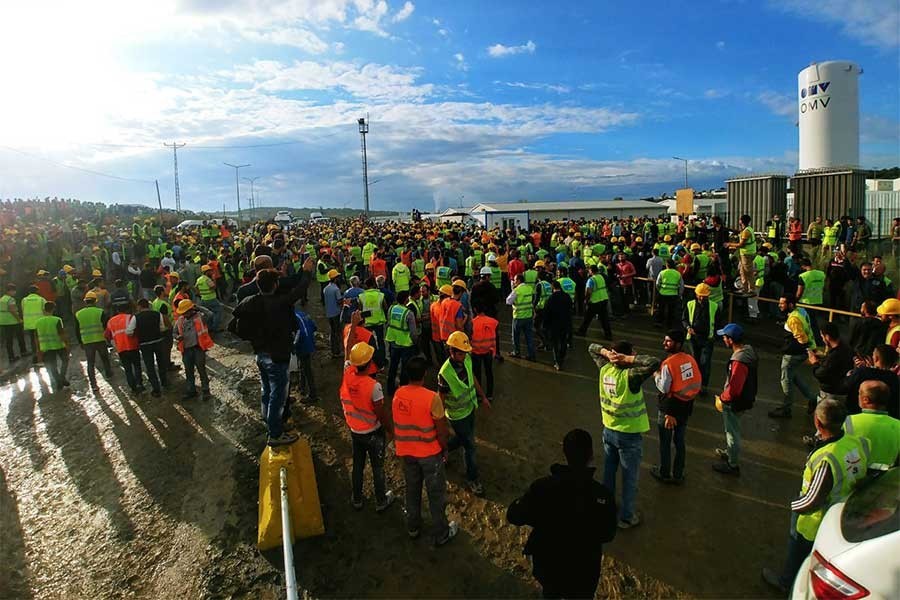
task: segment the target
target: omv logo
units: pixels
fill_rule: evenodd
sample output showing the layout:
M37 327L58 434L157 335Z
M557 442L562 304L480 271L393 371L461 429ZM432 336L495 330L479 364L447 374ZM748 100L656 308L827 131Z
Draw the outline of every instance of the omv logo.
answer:
M800 90L800 97L805 99L809 96L815 96L819 94L825 94L827 90L830 85L830 81L824 82L805 87Z

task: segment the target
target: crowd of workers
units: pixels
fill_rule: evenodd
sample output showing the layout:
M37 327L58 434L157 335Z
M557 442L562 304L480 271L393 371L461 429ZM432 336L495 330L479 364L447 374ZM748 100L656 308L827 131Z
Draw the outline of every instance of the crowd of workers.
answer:
M455 536L459 525L446 519L446 456L462 447L467 487L475 495L484 495L475 442L476 408L490 409L495 396L493 364L504 360L500 347L502 305L511 306L513 360L535 361L546 350L557 370L565 369L574 334L586 335L596 317L605 339L611 341L616 317L650 306L666 358L637 354L629 341L590 345L588 351L598 368L604 454L603 484L583 485L593 477L590 434L574 429L563 442L567 460L510 507L509 521L535 527L525 551L533 555L535 575L551 596L580 597L597 587L600 544L641 521L636 503L643 434L651 429L642 384L652 377L659 396L660 461L650 473L665 484L684 484L686 433L694 399L708 395L713 347L719 339L732 352L715 405L722 412L725 443L713 468L727 477L740 475L741 416L755 404L760 359L738 323L726 323L726 294L732 294L751 320L766 312L785 324L781 366L782 403L769 417L790 418L796 389L804 396L816 430L804 440L812 448L798 499L787 564L781 572L765 571L767 582L786 587L809 548L825 509L846 497L867 471L897 464L898 352L900 345L900 299L887 271L900 243L900 218L894 221L891 257L879 255L864 219L815 222L807 228L791 217L783 247L779 225L767 224L765 236L756 233L746 214L733 232L719 219L626 218L532 223L529 230L504 231L460 223L373 223L363 219L308 224L287 231L270 221L236 229L206 221L188 230L166 230L157 220L137 215L129 225L91 205L35 203L3 209L0 328L10 362L29 353L46 367L55 390L67 386L69 348L77 342L84 348L89 383L95 388L98 355L106 378L114 376L107 347L113 346L131 391L142 395L144 373L156 398L181 368L170 360L176 343L185 371L184 399L197 397L196 373L204 399L211 395L205 357L222 327L252 344L261 379L261 415L273 447L297 440L289 395L293 381L299 402L320 402L310 358L316 351L316 320L304 310L310 302L321 304L328 330L328 351L343 370L338 394L352 440L352 506L363 509L363 467L372 466L376 512L385 511L395 499L385 480L384 461L390 440L404 467L408 535L420 536L422 486L430 499L432 541L441 546ZM846 336L817 306L860 311ZM569 497L593 499L594 507L543 514ZM810 363L821 390L808 390L798 372ZM68 211L68 219L45 221L42 211ZM591 512L592 528L580 528L582 512ZM617 472L622 470L620 502L616 508Z

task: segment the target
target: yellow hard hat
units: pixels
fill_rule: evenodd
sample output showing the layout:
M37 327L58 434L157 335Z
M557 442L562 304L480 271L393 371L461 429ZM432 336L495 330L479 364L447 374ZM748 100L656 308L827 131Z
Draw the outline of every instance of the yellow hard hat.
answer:
M93 300L97 301L98 297L95 292L91 291L87 291L84 297L84 301Z
M329 279L333 279L339 276L341 274L335 269L330 269L327 274Z
M91 274L93 278L94 277L101 277L103 276L102 272L98 269L94 269Z
M535 268L542 267L540 268L544 268L546 266L544 261L543 260L539 260L535 262Z
M697 251L701 250L701 248L700 244L696 243L693 243L690 248L693 251Z
M886 300L878 307L877 312L878 315L900 315L900 300L895 298L891 298Z
M195 306L191 300L187 299L182 299L176 306L175 313L179 315L183 315L190 310Z
M467 287L465 281L461 279L456 279L452 281L452 286L455 287L460 287L467 291Z
M212 270L212 267L209 265L202 265L200 269L202 273Z
M451 296L452 296L453 292L452 290L452 286L448 284L444 284L438 289L439 293L444 295Z
M635 242L639 242L637 243L643 242L643 238L641 236L637 236L635 239Z
M699 297L708 297L711 293L711 289L709 285L705 283L701 283L696 286L695 291L695 295Z
M71 267L73 266L66 264L68 265L64 265L63 270L68 273L75 271L74 267Z
M370 362L374 354L374 348L366 342L359 342L353 346L350 352L350 364L356 366L363 366Z
M672 240L672 239L671 235L665 235L664 238L664 242L671 242Z
M42 276L49 275L49 272L45 270L41 269L42 270L37 271L36 275L38 276Z
M472 348L467 335L461 331L456 331L448 336L447 344L449 347L457 349L464 352L471 352Z

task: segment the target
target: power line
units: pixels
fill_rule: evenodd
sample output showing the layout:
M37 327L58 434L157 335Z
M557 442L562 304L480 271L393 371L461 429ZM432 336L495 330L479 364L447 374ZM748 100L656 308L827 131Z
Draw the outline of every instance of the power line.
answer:
M0 145L0 147L8 151L54 164L61 167L83 172L94 175L122 181L151 184L156 183L152 180L148 180L118 176L90 169L67 164L39 155L24 151L4 145Z

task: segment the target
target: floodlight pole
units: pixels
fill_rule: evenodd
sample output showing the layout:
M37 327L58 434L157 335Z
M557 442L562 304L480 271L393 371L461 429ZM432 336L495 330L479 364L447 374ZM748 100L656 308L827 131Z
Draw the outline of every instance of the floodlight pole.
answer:
M369 187L367 171L367 159L366 136L369 131L369 126L366 118L359 118L358 121L359 130L361 137L361 147L363 172L364 194L364 211L367 217L369 213Z
M242 168L251 166L251 164L236 165L225 162L224 164L235 169L236 196L237 198L237 218L238 228L242 227L241 226L241 209L240 205L239 184L239 169Z

